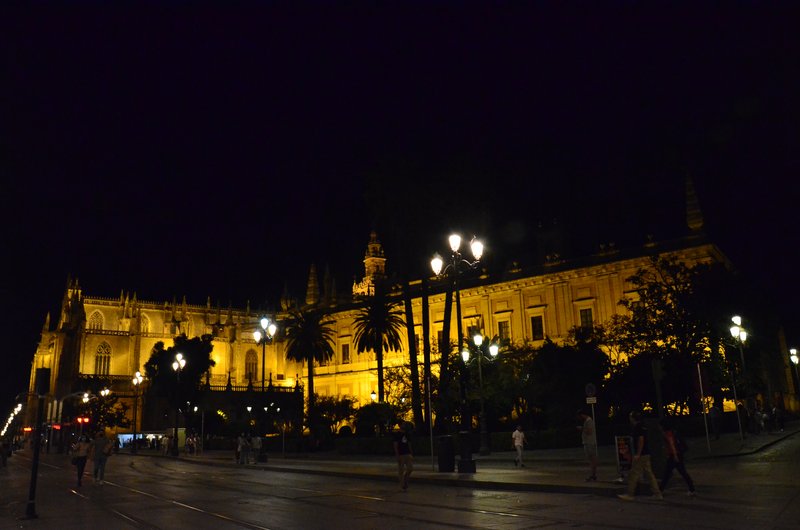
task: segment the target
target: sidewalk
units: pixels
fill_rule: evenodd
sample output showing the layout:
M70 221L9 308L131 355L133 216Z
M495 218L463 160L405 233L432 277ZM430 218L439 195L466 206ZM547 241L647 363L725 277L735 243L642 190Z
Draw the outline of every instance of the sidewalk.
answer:
M495 452L487 456L474 455L477 471L474 475L455 472L437 472L436 456L424 455L416 457L412 482L429 484L487 489L536 491L559 493L579 493L612 496L622 491L622 484L618 482L616 455L613 445L599 446L598 482L585 482L588 466L581 447L574 448L525 451L525 468L514 467L514 451ZM397 482L396 462L392 455L381 456L367 455L343 455L333 452L321 452L289 455L269 454L268 462L237 466L230 451L208 451L201 455L179 457L184 461L204 465L246 468L378 480ZM687 462L741 456L755 453L800 432L800 421L787 422L785 431L748 436L742 441L737 433L725 433L717 440L711 440L711 454L705 437L688 439L691 450L687 454Z

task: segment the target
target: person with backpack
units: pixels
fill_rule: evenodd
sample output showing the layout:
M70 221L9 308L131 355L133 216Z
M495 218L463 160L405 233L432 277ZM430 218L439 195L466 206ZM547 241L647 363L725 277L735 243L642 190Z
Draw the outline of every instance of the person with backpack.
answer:
M685 481L688 487L687 495L692 497L696 495L694 483L687 471L685 467L685 452L689 449L682 435L674 428L673 421L669 418L664 417L660 423L661 425L667 459L666 465L659 489L663 492L672 475L673 470L677 469Z

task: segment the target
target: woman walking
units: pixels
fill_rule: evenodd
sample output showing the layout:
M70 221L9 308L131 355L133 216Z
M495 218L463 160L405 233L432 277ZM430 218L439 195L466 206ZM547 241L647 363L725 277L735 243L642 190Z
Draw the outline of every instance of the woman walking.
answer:
M77 469L77 487L82 487L82 478L86 465L89 452L91 445L86 435L81 435L72 448L73 462Z

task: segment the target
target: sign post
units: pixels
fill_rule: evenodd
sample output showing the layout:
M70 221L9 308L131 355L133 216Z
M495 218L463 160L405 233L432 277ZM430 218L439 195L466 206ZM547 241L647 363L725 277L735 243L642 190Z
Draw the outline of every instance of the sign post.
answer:
M596 388L594 384L589 383L585 386L586 400L587 404L591 405L591 414L594 425L593 435L595 448L597 446L597 425L595 415L595 410L594 406L597 402L596 392Z

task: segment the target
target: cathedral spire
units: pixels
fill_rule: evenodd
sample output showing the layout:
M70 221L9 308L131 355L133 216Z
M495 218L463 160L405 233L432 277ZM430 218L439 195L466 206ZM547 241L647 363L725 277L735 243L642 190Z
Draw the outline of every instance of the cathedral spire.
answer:
M315 264L311 264L307 286L306 298L305 299L306 305L311 306L318 304L320 300L320 292L317 271Z
M704 220L695 191L692 178L687 174L685 178L686 221L688 228L694 233L700 232L703 230Z

